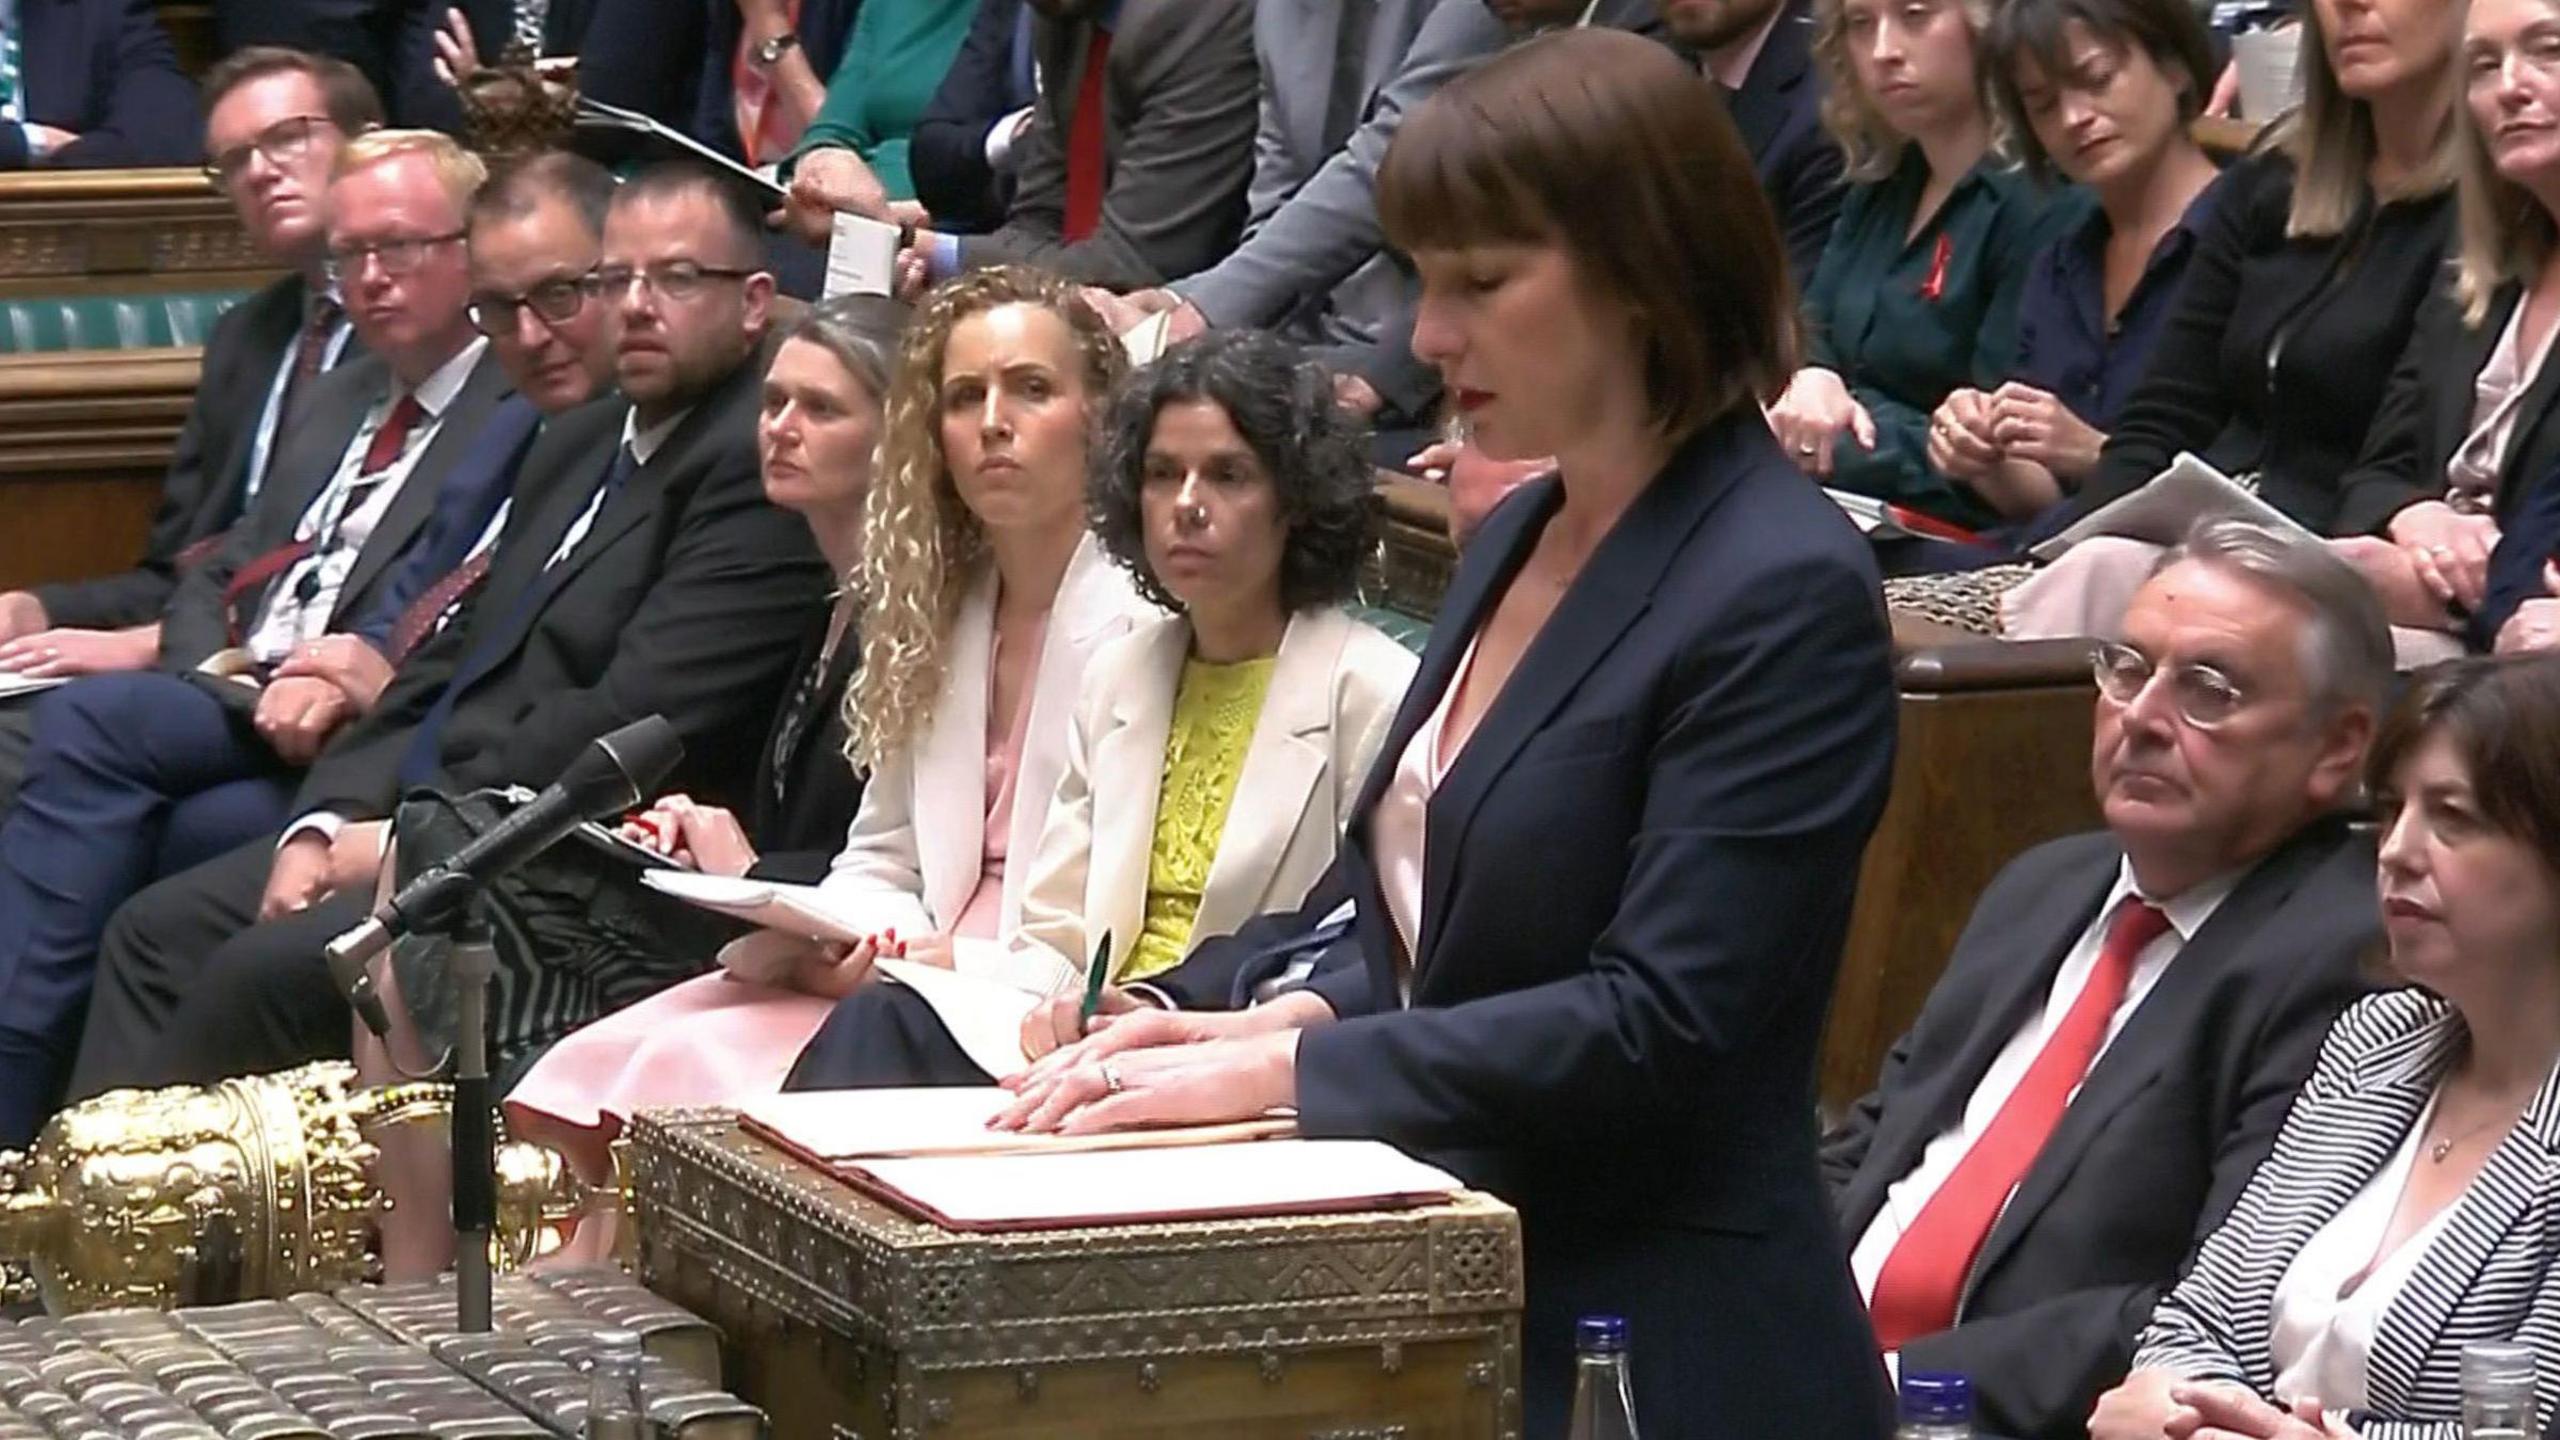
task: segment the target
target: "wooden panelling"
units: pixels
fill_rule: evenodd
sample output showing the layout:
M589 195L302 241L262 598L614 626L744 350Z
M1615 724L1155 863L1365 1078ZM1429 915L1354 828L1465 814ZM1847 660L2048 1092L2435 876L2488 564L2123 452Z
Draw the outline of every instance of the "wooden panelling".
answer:
M191 77L200 77L216 58L218 44L212 6L205 3L169 3L156 6L156 14L170 37L181 68Z
M174 444L194 394L201 353L185 349L0 356L0 589L111 572L132 563L141 548Z
M281 273L252 248L228 202L201 172L189 168L0 173L0 299L256 287Z

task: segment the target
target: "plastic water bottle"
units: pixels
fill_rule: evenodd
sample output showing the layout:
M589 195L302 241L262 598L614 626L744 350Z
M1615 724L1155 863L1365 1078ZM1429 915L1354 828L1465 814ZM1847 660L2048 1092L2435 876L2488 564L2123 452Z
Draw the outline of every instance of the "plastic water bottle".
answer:
M1944 1372L1906 1371L1900 1376L1896 1440L1974 1440L1973 1403L1969 1379L1965 1375Z
M2464 1433L2468 1440L2529 1440L2537 1434L2534 1356L2528 1345L2507 1341L2485 1341L2466 1344L2461 1352L2460 1369Z
M589 1363L589 1400L584 1429L585 1440L644 1440L648 1433L641 1381L643 1360L641 1336L628 1330L603 1330L594 1335L596 1351Z
M1633 1412L1629 1374L1628 1329L1624 1318L1612 1315L1597 1315L1580 1318L1576 1326L1577 1378L1568 1440L1635 1440L1638 1434Z

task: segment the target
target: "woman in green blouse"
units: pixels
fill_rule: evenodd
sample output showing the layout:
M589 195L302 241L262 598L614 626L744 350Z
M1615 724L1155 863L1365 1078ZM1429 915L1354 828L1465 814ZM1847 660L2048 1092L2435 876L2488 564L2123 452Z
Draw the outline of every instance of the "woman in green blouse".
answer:
M846 49L826 87L825 98L782 170L792 187L793 213L828 214L841 209L888 220L892 202L912 202L915 193L908 167L908 138L949 70L977 10L976 0L862 0Z
M1977 66L1990 0L1817 0L1815 52L1826 73L1825 120L1844 149L1851 184L1837 225L1805 298L1809 361L1770 412L1771 427L1801 468L1827 485L1901 503L1960 525L1990 525L1998 517L1971 493L1934 471L1926 457L1930 415L1953 389L1999 385L2014 360L2017 306L2030 261L2078 208L2061 204L2001 155Z

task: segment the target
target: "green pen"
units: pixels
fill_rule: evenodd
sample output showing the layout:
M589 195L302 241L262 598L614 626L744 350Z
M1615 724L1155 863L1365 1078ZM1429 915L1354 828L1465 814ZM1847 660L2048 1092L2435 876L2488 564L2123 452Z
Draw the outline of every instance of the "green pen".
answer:
M1102 934L1092 959L1079 1011L1079 1023L1088 1022L1099 1013L1102 993L1108 976L1112 946L1110 933L1106 931Z

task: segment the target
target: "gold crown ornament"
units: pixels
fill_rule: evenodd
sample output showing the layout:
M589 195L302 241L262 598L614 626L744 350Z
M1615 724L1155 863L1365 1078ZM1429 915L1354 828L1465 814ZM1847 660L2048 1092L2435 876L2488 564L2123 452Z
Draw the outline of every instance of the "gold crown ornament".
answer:
M0 1302L42 1301L54 1314L133 1306L165 1308L333 1289L365 1280L376 1270L374 1219L386 1203L371 1169L378 1152L367 1132L381 1127L445 1123L450 1088L426 1083L359 1090L348 1063L322 1062L270 1075L236 1078L212 1085L112 1091L58 1112L26 1152L0 1151ZM500 1149L498 1235L492 1246L500 1269L517 1267L535 1254L543 1238L585 1206L588 1191L554 1152L515 1141Z

